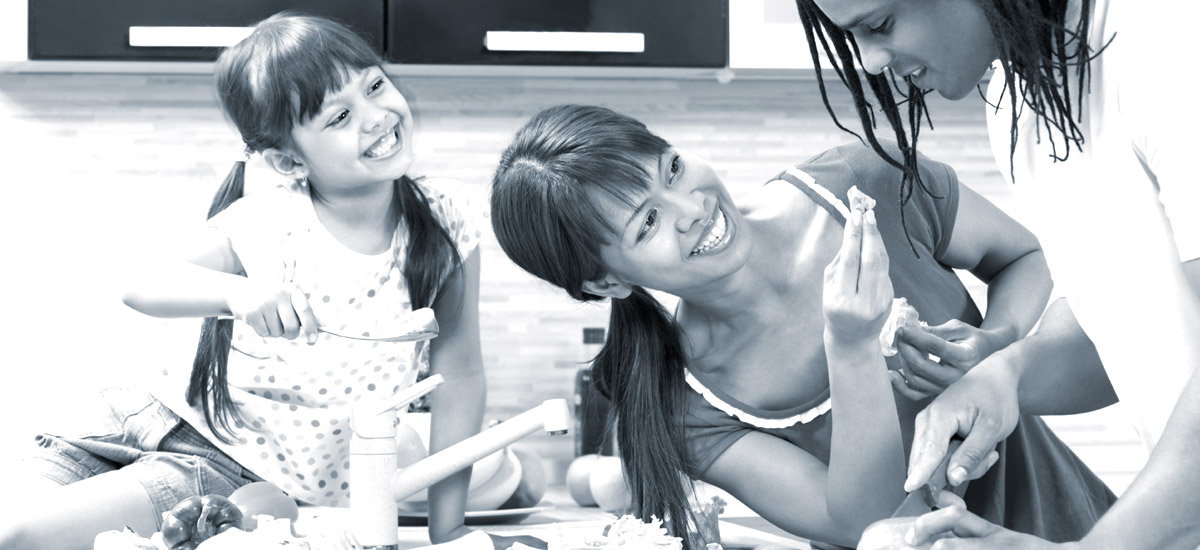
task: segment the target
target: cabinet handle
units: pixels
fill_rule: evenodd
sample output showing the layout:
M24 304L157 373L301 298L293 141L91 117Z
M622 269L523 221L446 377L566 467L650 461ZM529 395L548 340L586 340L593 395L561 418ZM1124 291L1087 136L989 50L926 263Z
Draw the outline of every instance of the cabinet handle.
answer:
M253 27L180 26L129 26L129 45L133 47L221 47L232 46L246 37L253 31Z
M602 32L494 31L487 31L484 38L484 47L490 51L531 51L554 52L594 52L643 53L645 49L644 33Z

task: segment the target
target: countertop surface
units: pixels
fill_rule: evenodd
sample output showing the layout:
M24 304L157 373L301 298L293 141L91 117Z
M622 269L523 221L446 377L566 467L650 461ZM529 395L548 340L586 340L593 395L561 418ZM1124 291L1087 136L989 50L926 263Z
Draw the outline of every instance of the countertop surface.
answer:
M530 535L544 540L564 536L587 535L598 536L606 525L618 518L614 515L594 507L581 507L572 500L564 485L551 485L541 502L527 514L500 514L493 517L469 517L468 522L475 529L506 536ZM786 549L807 550L811 548L805 540L786 534L734 502L720 518L720 530L723 547L727 549L743 549L747 548L779 550ZM304 531L306 527L331 523L347 526L349 510L344 508L302 507L297 530ZM397 528L401 549L413 549L430 545L427 530L420 519L405 515Z

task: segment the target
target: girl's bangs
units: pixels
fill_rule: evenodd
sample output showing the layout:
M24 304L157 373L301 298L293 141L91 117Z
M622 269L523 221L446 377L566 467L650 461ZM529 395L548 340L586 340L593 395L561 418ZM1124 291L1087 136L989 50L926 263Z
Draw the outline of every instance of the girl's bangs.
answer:
M254 96L260 104L259 109L277 129L287 129L282 135L289 135L292 124L306 122L318 113L328 94L339 92L352 72L382 65L383 60L364 40L347 30L310 27L295 29L269 29L264 35L277 30L277 36L268 37L257 46L273 49L268 55L256 56L266 60L257 72L258 89Z

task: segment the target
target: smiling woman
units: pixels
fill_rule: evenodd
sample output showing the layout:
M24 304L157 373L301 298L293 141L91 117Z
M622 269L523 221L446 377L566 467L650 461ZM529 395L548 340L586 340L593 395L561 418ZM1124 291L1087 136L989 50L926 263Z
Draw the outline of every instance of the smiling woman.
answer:
M968 346L989 354L1029 330L1045 302L1051 282L1037 242L1029 232L958 181L950 167L922 157L921 172L938 198L917 194L902 210L898 201L882 201L871 211L847 207L851 186L875 196L892 189L903 174L857 143L827 151L779 174L735 204L712 166L676 148L635 120L599 107L564 105L541 111L519 130L504 153L492 182L492 221L499 243L516 264L582 301L611 300L609 339L593 364L593 379L617 410L617 444L640 518L668 518L667 527L691 549L710 541L688 538L690 480L700 479L724 488L765 518L796 536L852 546L869 523L889 516L904 496L905 457L915 415L933 391L930 380L954 381L962 371L951 363L934 372L913 361L912 346L885 360L879 338L895 295L902 295L932 324L961 323L970 336L947 346ZM1064 538L1083 532L1116 497L1035 417L1021 420L1017 435L997 448L997 473L972 481L964 497L973 510L1018 529ZM983 318L952 268L969 269L982 280L991 281L989 314ZM648 291L662 291L680 298L675 312L667 312Z

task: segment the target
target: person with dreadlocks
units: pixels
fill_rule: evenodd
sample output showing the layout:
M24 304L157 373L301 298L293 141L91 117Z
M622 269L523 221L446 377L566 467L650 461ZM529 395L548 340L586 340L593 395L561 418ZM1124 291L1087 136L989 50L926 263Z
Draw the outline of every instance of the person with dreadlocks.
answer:
M1110 547L1196 548L1200 543L1200 475L1194 457L1200 455L1200 341L1193 332L1200 323L1200 215L1200 188L1189 157L1200 147L1196 109L1188 108L1193 90L1170 54L1183 51L1197 11L1193 4L1118 0L796 0L823 95L828 92L820 68L826 59L854 98L865 140L891 164L905 168L898 195L903 202L926 187L915 165L919 130L929 122L923 95L934 90L951 101L968 96L994 66L985 94L991 145L1001 171L1025 200L1028 225L1042 240L1061 298L1047 309L1036 332L978 363L918 415L907 489L921 485L944 455L951 435L967 435L950 460L951 483L959 483L1011 429L1019 413L1070 414L1098 409L1119 400L1153 454L1141 475L1081 545L1090 548L1102 540ZM998 529L960 510L946 510L920 521L915 543L938 531L995 538L995 542L1029 549L1045 543ZM952 364L962 335L942 334L943 338L902 330L897 337ZM875 123L885 121L901 152L892 156L878 144ZM927 362L905 370L919 376L949 367Z

